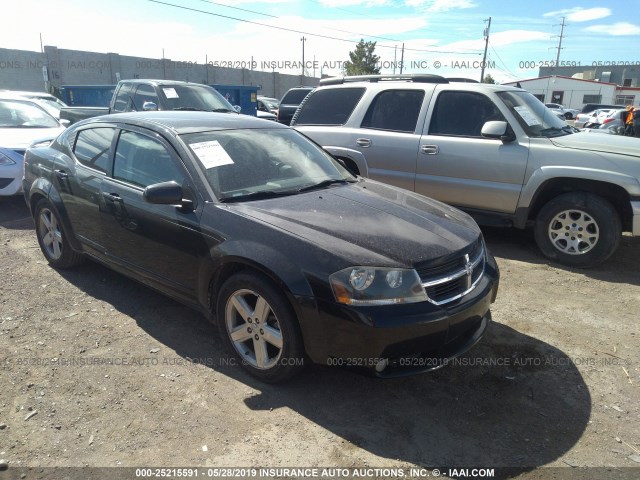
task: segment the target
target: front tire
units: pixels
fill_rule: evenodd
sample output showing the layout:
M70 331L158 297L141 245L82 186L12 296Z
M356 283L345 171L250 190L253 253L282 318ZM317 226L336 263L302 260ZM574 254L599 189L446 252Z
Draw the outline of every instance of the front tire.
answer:
M55 268L65 269L74 267L83 262L83 256L73 250L69 243L61 221L53 206L46 199L42 199L36 204L35 213L36 233L39 244L43 254L51 266Z
M297 319L288 301L279 289L265 277L257 273L242 272L232 276L221 287L217 302L217 317L220 323L223 340L233 355L249 373L265 382L274 383L288 380L301 371L304 365L304 349Z
M602 263L613 254L619 245L621 233L621 223L619 215L613 206L609 202L598 196L586 193L568 193L559 196L548 202L540 211L537 217L535 227L535 237L537 245L545 256L550 259L571 267L588 268Z

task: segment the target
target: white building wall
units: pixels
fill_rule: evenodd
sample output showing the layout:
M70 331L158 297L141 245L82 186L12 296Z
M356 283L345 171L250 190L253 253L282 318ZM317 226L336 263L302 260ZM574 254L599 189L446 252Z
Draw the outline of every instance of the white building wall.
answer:
M514 86L519 83L522 88L535 95L544 95L544 103L562 103L565 107L570 108L581 109L587 103L597 103L595 102L584 102L585 95L601 95L601 99L599 103L615 103L616 91L616 85L607 83L593 82L561 77L548 77L512 82L506 84ZM557 101L553 99L553 92L562 92L562 101Z

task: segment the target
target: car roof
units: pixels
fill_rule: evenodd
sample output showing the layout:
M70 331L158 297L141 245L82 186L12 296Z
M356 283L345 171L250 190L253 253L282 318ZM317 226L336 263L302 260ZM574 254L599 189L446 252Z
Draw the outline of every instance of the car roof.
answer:
M120 81L122 83L126 83L145 84L158 86L181 85L204 86L209 86L207 85L194 82L189 82L174 80L152 79L125 79Z
M266 129L281 128L286 129L290 127L270 121L259 119L252 116L233 113L178 111L150 111L148 112L133 112L107 115L86 120L78 123L84 125L98 123L108 123L119 122L143 127L153 125L171 130L177 134L191 133L215 130L244 129Z
M453 81L439 82L416 82L404 80L386 80L382 82L371 82L365 80L361 81L353 81L337 84L328 84L317 87L316 91L328 89L351 88L364 88L375 91L382 91L390 89L396 89L400 87L404 90L408 90L412 89L423 90L426 88L433 88L436 86L445 86L449 89L459 89L465 91L476 91L485 92L489 90L497 92L508 91L521 92L525 92L525 89L512 86L496 84L489 84L474 82Z

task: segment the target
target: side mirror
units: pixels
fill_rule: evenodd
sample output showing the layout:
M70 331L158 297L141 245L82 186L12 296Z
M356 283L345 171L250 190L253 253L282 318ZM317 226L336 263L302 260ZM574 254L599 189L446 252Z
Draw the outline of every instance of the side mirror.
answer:
M515 135L510 130L507 122L501 121L487 121L483 126L481 132L481 136L488 138L500 139L504 143L510 142L515 140Z
M237 105L234 105L233 108L236 113L240 113L241 111L241 106Z
M181 186L175 181L169 181L150 185L145 188L143 193L143 197L147 202L152 204L173 205L183 205L183 191Z
M157 111L158 109L158 107L156 103L149 101L145 101L142 107L143 111Z
M66 128L67 127L70 125L71 125L71 121L67 119L59 119L59 123L64 127Z

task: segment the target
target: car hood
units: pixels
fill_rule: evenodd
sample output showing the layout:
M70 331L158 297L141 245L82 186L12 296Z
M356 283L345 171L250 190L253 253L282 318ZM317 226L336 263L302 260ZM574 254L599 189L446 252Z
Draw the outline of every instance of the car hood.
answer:
M640 157L640 142L635 138L611 135L591 135L585 132L581 132L573 134L550 138L551 142L556 146L566 148L571 148L606 153L619 154Z
M65 128L63 127L57 127L53 128L0 128L0 147L8 148L14 150L25 150L32 143L37 140L45 138L56 138Z
M291 196L227 205L237 213L260 221L303 238L325 250L356 263L369 264L375 261L390 265L402 265L407 266L451 254L466 247L480 237L480 231L476 223L466 214L449 206L417 194L369 180L362 179L356 184L342 185Z

